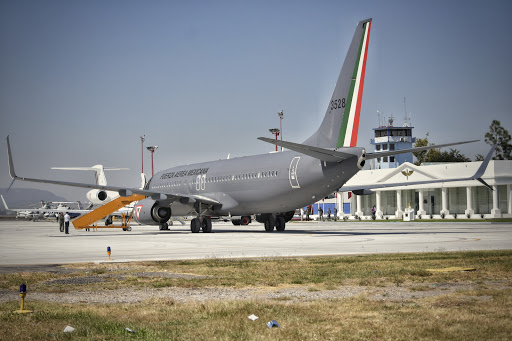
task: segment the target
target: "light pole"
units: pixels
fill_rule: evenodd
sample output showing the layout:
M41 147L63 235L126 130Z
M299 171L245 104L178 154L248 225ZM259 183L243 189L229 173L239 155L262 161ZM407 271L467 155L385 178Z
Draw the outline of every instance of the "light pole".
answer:
M154 175L154 168L153 157L154 151L159 147L157 146L148 146L147 149L148 150L151 152L151 156L152 172L152 178Z
M144 169L143 154L143 144L145 140L145 135L141 136L140 135L141 143L141 155L142 165L142 169L141 173L144 173Z
M271 128L273 129L269 129L270 132L275 135L276 141L279 139L276 137L278 137L280 133L280 129L276 128ZM276 144L276 151L278 151L278 147Z
M281 142L283 137L282 128L282 122L284 114L283 110L282 110L278 113L280 120L280 126L281 140ZM283 151L283 147L281 145L281 151Z

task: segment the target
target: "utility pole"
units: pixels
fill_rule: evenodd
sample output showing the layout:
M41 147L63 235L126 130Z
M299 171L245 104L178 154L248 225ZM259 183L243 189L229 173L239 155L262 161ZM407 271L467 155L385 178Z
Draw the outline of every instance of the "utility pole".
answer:
M280 120L280 126L281 142L283 138L282 127L282 122L284 114L283 110L282 110L278 113ZM281 151L283 151L283 147L281 145Z
M143 158L144 160L143 153L143 146L145 139L145 135L141 136L140 135L141 143L141 152L142 168L141 173L144 173L144 165Z
M278 140L278 137L280 133L280 129L276 128L271 128L273 129L269 129L270 132L275 135L276 141ZM276 152L278 151L278 147L276 144Z
M152 178L154 175L154 165L153 160L154 160L153 158L155 150L159 147L157 146L148 146L147 149L148 150L151 152L151 156L152 172Z

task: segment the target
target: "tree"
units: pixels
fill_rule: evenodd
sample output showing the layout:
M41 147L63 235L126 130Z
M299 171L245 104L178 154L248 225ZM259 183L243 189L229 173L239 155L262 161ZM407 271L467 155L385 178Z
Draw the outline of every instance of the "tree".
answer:
M483 161L485 157L483 156L485 155L480 154L476 154L475 157L475 161Z
M413 153L417 160L414 164L419 165L424 162L426 162L427 156L428 151L419 151ZM424 139L417 138L414 147L424 147L429 145L428 142L428 137L429 133L427 131L425 139L424 137Z
M416 165L426 162L469 162L472 161L468 158L457 149L450 149L450 151L442 151L439 149L434 148L426 151L414 152L413 155L417 158ZM417 139L414 147L418 147L431 146L435 144L429 144L428 139L428 132L427 135L424 139Z
M512 145L510 142L512 138L506 129L502 127L500 121L496 120L493 120L489 128L489 132L485 133L485 142L491 145L496 145L494 160L501 160L508 159L508 160L512 159L511 152L512 154Z

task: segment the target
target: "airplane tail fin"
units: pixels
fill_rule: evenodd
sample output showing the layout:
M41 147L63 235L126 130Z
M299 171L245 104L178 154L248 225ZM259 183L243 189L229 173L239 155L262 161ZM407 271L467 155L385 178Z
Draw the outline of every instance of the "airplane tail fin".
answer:
M140 189L145 189L146 187L147 182L146 175L143 173L141 173L141 185Z
M95 176L96 182L97 185L106 186L107 182L106 177L104 171L119 170L130 170L127 168L121 168L105 167L102 165L95 165L91 167L53 167L50 169L61 170L91 170L95 172Z
M302 143L307 145L324 148L330 148L353 147L357 146L357 139L366 65L369 39L371 24L372 19L366 19L358 23L333 93L325 115L319 129L309 138Z

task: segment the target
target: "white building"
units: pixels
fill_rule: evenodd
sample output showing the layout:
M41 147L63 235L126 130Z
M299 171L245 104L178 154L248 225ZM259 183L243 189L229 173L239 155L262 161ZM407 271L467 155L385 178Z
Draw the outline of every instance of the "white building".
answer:
M347 182L347 186L379 184L428 180L446 179L446 182L426 185L416 185L376 189L374 194L363 196L351 195L341 192L337 199L337 205L340 217L344 214L352 219L359 217L366 219L371 218L371 209L375 205L377 219L396 218L402 218L405 210L410 206L414 211L416 219L447 218L467 219L512 217L512 160L491 161L482 177L494 190L490 190L477 181L450 182L449 178L471 177L476 171L482 162L451 163L423 166L417 166L407 162L396 168L365 170L359 172Z
M398 150L408 149L413 148L413 143L416 143L416 138L412 136L412 131L413 127L411 127L406 123L401 127L397 127L393 126L393 119L390 117L388 126L382 126L373 129L374 131L374 138L370 140L370 144L374 146L374 153L384 152ZM405 153L403 154L398 154L394 156L387 156L380 158L380 157L372 160L372 169L394 168L406 162L413 163L413 157L412 153Z

